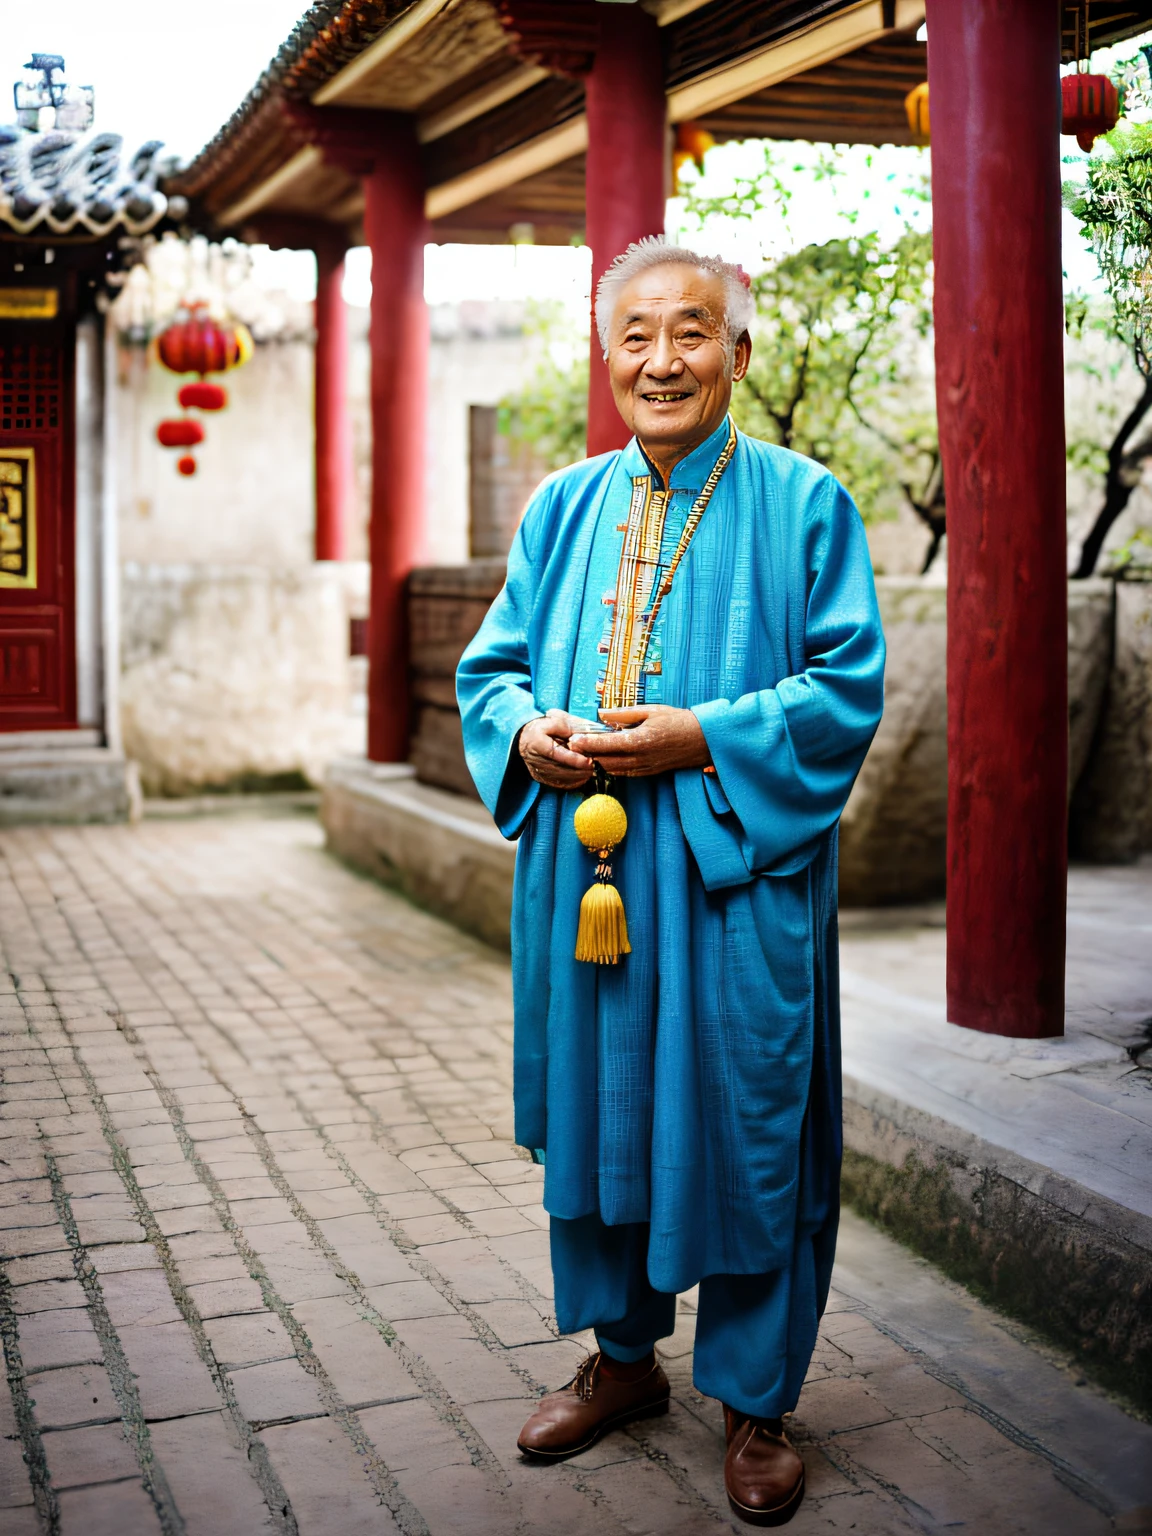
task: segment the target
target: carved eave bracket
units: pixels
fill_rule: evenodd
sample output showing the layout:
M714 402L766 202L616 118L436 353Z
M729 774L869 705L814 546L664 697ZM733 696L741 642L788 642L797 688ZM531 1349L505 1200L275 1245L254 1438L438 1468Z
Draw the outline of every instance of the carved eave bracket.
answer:
M514 53L525 62L571 78L583 78L591 72L600 38L600 12L593 0L509 0L497 0L498 13Z
M295 135L304 143L318 148L328 164L358 178L371 175L381 154L387 152L387 122L397 114L369 109L330 107L316 107L302 102L287 100L283 106L284 115Z

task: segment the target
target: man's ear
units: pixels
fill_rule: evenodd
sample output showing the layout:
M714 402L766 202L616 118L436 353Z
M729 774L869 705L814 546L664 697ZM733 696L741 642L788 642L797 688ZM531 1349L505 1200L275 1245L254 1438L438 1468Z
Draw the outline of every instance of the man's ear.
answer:
M733 371L733 382L738 382L743 379L747 372L750 362L752 346L750 335L746 330L736 343Z

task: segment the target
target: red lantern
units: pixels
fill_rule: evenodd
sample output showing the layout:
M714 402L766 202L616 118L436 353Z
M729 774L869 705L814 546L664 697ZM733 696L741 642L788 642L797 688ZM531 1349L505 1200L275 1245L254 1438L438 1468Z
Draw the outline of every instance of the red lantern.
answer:
M201 380L182 386L178 393L178 402L184 409L196 408L207 411L217 411L226 408L228 398L226 390L217 384Z
M176 468L181 475L186 477L194 475L197 469L196 460L190 453L181 457L177 462Z
M1120 115L1119 95L1113 82L1105 75L1076 73L1063 77L1061 82L1062 94L1062 134L1075 135L1081 149L1090 153L1096 137L1115 127Z
M244 326L220 324L210 318L204 305L192 305L185 319L175 321L158 337L159 360L172 372L205 374L225 371L244 363L252 353L251 337Z
M160 444L167 448L191 447L203 442L205 433L202 425L189 417L162 421L157 428L157 438Z

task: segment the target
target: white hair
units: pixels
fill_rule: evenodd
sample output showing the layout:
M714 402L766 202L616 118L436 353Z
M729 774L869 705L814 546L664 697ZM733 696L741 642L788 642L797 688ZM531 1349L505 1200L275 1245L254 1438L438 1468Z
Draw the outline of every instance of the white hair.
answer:
M640 273L662 265L680 265L704 270L723 279L725 294L724 330L726 348L731 368L737 342L750 328L755 310L755 302L742 269L717 257L701 255L693 251L667 242L663 236L650 236L632 244L616 258L600 278L596 291L595 316L599 338L606 358L611 322L620 290Z

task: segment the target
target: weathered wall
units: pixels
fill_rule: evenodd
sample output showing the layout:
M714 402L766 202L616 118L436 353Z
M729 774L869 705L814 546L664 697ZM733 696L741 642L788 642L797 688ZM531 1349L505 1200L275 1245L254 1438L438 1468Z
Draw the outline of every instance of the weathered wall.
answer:
M946 589L942 579L883 577L876 581L888 647L885 714L841 821L840 888L844 903L865 905L924 899L943 893L947 821ZM1069 583L1069 663L1070 783L1075 786L1088 760L1105 690L1112 639L1112 584L1102 580Z
M128 564L123 572L121 705L125 752L138 762L145 794L177 795L206 790L288 786L303 779L318 783L328 762L340 752L363 750L362 725L351 712L353 668L348 656L349 613L357 608L364 568L324 564L277 570L257 567Z
M1072 853L1099 862L1127 862L1152 848L1152 583L1117 582L1114 654L1098 729L1089 763L1073 797L1071 827Z

